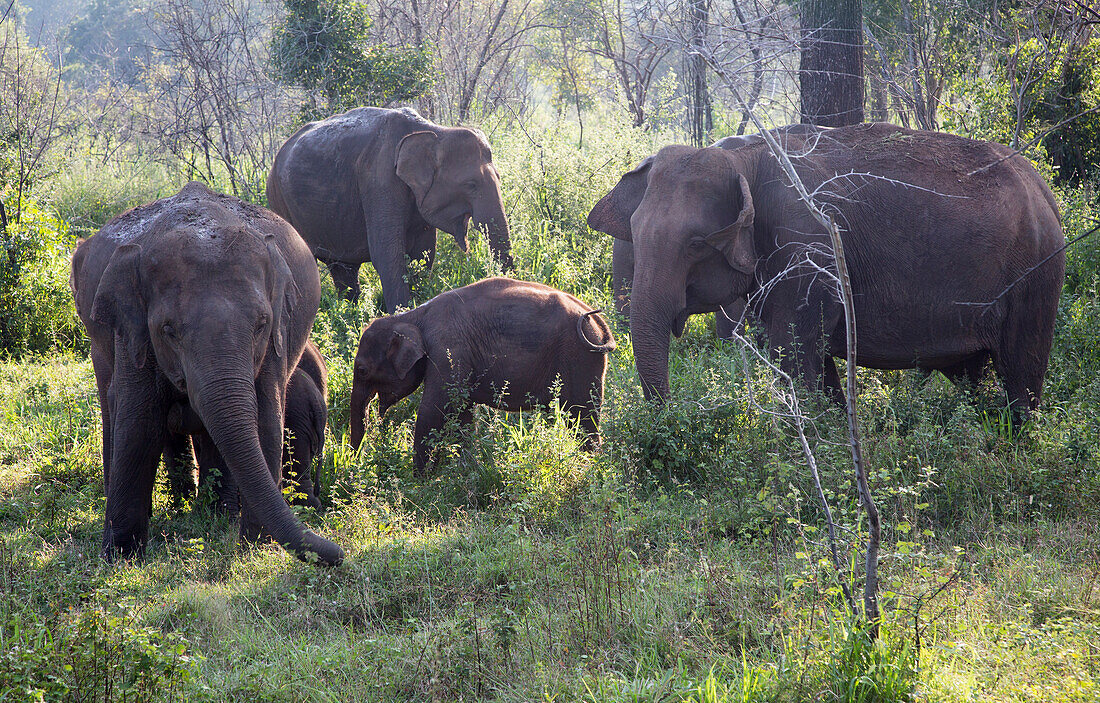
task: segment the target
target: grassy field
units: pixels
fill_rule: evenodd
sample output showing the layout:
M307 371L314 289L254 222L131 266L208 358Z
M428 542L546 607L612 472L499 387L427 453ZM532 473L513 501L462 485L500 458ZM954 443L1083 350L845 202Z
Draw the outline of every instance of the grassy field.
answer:
M351 362L360 327L381 307L377 278L364 266L364 301L357 309L335 298L328 278L314 336L329 362L331 415L323 469L325 514L302 509L303 520L347 549L347 563L330 571L303 565L275 547L238 548L236 526L213 514L203 499L175 503L160 479L147 561L107 565L97 556L104 509L99 418L91 367L80 348L0 363L0 700L464 701L1100 701L1100 307L1096 302L1100 245L1087 242L1072 254L1044 407L1018 440L1010 436L999 390L991 380L972 394L959 392L938 375L859 371L870 478L884 517L882 637L872 642L844 604L840 584L858 578L864 529L851 480L842 418L815 404L814 441L852 570L838 579L826 559L822 517L794 435L768 411L777 401L759 392L768 376L696 317L673 347L673 401L661 411L642 402L626 326L614 319L620 349L610 358L601 451L581 453L573 428L549 415L481 412L472 437L448 436L446 458L432 479L414 480L411 467L415 395L380 421L372 413L362 450L354 452L345 441ZM610 239L584 227L586 210L628 167L669 137L627 130L591 129L583 149L568 130L490 133L504 182L519 278L544 281L610 310ZM482 237L464 257L443 234L436 269L413 274L418 301L495 272ZM1068 235L1092 215L1089 193L1061 193ZM89 211L86 186L74 185L55 195L60 212ZM50 291L64 284L64 246L41 278Z

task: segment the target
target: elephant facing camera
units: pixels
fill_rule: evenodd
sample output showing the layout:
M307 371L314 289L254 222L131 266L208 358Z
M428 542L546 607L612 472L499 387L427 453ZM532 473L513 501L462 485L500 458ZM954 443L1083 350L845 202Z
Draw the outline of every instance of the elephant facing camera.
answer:
M111 220L97 234L80 244L73 256L71 282L78 313L88 333L102 417L104 482L107 497L102 548L105 558L143 555L147 543L154 482L161 455L185 429L200 423L239 489L241 540L272 539L302 559L315 554L320 564L338 565L345 555L338 545L304 528L281 494L286 387L306 344L319 303L320 285L316 264L306 244L286 222L269 211L213 192L200 183L189 183L177 194L133 209ZM195 417L184 417L172 408L186 405Z

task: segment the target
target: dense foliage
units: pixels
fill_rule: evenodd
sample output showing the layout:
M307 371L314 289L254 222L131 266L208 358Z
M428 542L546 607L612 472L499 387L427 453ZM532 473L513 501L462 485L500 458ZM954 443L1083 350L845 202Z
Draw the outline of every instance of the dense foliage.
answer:
M858 370L865 453L884 522L881 638L873 639L841 598L843 585L856 585L866 530L851 478L844 418L808 393L809 426L850 573L836 574L827 556L823 511L769 371L741 346L715 339L709 319L697 315L671 349L672 400L662 409L644 403L634 368L629 326L608 311L620 347L609 359L602 449L586 454L559 410L511 415L480 408L471 434L447 428L441 466L425 481L412 472L413 395L380 419L372 407L360 451L346 443L352 358L362 326L382 310L381 287L371 266L363 266L361 304L339 300L322 268L323 300L312 332L329 365L329 435L321 468L324 514L299 508L307 524L346 547L350 558L338 569L317 570L272 547L238 548L237 526L212 512L208 494L180 504L158 475L148 560L108 566L98 556L104 505L99 402L85 340L67 287L68 257L75 243L127 208L174 192L191 177L260 202L270 155L304 115L414 95L425 114L474 118L492 144L511 228L517 277L548 283L611 312L610 239L584 225L590 206L645 155L685 138L681 46L654 42L683 30L659 4L583 1L547 6L515 0L318 1L163 0L152 5L96 0L71 29L66 74L21 32L0 33L6 58L17 48L35 70L0 69L0 196L9 218L0 240L0 700L132 700L873 701L1092 701L1100 690L1097 543L1100 533L1100 237L1087 238L1067 251L1067 273L1042 408L1015 437L995 378L963 391L936 374ZM880 117L1018 145L1053 183L1068 237L1089 230L1100 213L1093 185L1097 47L1064 8L900 1L864 4L875 46L868 53L868 109ZM736 87L772 125L792 119L790 4L712 5L712 43L706 45L717 138L748 123L727 92ZM468 255L442 234L434 269L412 266L409 282L417 301L500 272L482 235L473 234ZM120 53L113 43L145 24L150 52ZM64 129L39 129L52 114Z
M323 102L313 101L302 108L307 118L318 118L362 105L386 104L415 99L429 87L428 56L416 49L393 49L371 45L368 31L372 23L365 4L354 0L285 0L286 14L273 31L272 61L277 76L286 83L301 86L320 95Z

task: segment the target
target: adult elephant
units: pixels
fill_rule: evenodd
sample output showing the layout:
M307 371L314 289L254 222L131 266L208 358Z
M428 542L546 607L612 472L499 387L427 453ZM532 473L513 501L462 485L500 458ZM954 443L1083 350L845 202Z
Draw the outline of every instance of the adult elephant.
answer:
M787 137L787 148L803 182L820 196L841 227L854 296L858 335L857 364L882 369L922 368L940 370L953 379L973 378L991 357L1015 413L1025 413L1039 403L1064 273L1063 237L1057 207L1047 185L1026 159L1003 146L936 132L909 130L886 124L864 124L818 132L807 127ZM635 258L630 322L637 366L647 398L667 398L669 335L680 335L689 314L713 311L746 295L785 371L800 374L807 384L843 397L832 357L846 354L843 310L829 276L831 245L822 228L800 202L763 140L731 150L671 146L629 173L590 211L590 226L633 243Z
M77 248L73 256L71 282L79 315L88 332L102 415L104 479L107 496L103 549L106 558L145 552L154 480L160 454L171 440L167 418L172 407L185 403L196 412L239 487L242 500L241 537L248 541L270 536L300 558L330 565L341 563L343 552L337 545L305 529L290 510L279 489L283 449L284 401L289 375L300 357L319 304L319 276L307 246L287 223L270 212L190 182L176 195L119 215Z
M630 291L632 286L634 270L634 256L633 245L628 238L617 238L613 244L612 263L612 281L615 305L619 313L629 321L630 315ZM744 298L739 298L715 312L715 328L718 339L733 339L735 329L746 322L746 302ZM720 139L710 146L728 150L734 150L746 146L765 143L761 134L731 136ZM640 200L638 194L612 191L607 197L613 201L611 206L624 211L628 209L632 212ZM818 129L811 125L795 124L771 130L778 140L785 145L788 135L804 135ZM600 223L590 215L587 222L592 229L600 230ZM650 162L654 157L647 157L636 169L641 168ZM625 225L629 228L629 219Z
M371 261L379 274L387 313L409 305L412 296L406 278L406 257L426 259L430 268L435 254L437 228L453 235L460 248L466 251L468 225L486 229L493 254L505 269L512 267L508 226L503 207L499 175L493 164L490 146L481 132L463 127L442 127L424 119L413 110L362 107L302 127L278 151L267 182L268 206L291 223L308 243L316 258L328 266L337 290L355 301L359 295L358 272L362 262Z

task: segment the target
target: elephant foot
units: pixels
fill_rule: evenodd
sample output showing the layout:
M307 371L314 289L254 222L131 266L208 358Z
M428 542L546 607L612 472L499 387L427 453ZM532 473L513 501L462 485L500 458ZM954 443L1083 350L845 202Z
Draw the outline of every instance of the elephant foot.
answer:
M295 505L307 506L319 512L323 511L323 505L317 496L303 491L305 498L298 498L293 501Z
M239 504L219 499L215 505L215 512L219 515L224 516L230 519L238 519L240 515L240 509Z
M145 541L133 535L124 535L109 531L104 534L101 547L101 556L107 563L114 563L116 558L120 558L124 560L143 560L145 556Z

